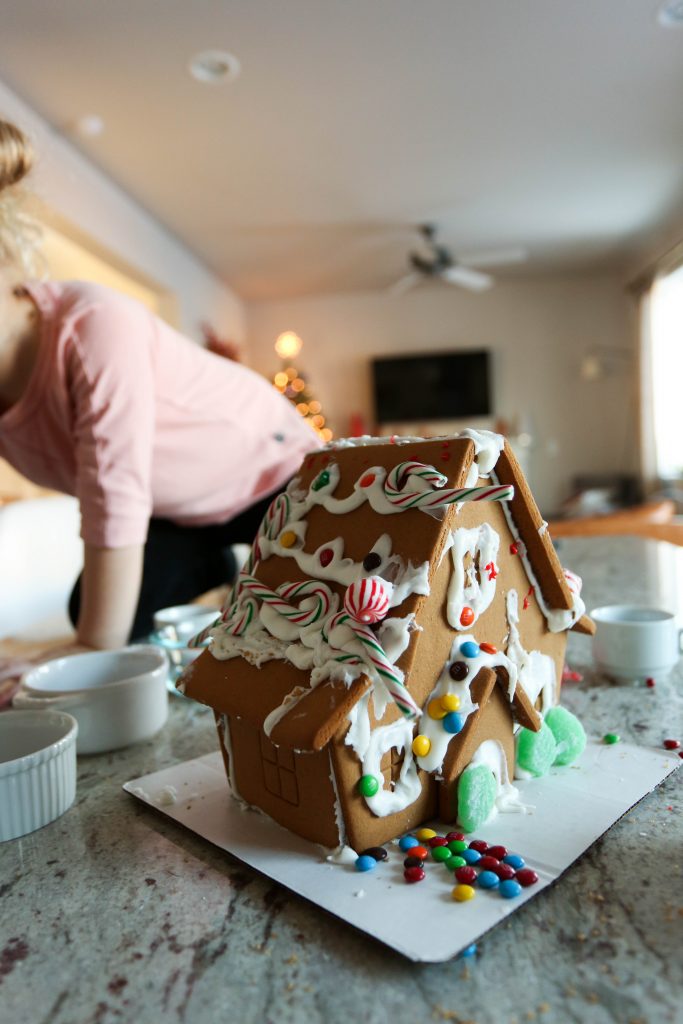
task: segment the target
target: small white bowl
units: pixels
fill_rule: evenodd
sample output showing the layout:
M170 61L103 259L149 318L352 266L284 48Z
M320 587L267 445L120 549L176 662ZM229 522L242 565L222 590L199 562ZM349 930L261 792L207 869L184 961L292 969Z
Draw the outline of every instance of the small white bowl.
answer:
M62 815L73 804L76 788L76 743L78 724L72 716L60 711L10 711L0 713L0 842L20 837L42 827Z
M79 730L77 754L94 754L115 750L150 738L165 724L168 714L168 696L166 685L168 666L164 652L151 645L133 645L124 649L70 655L44 663L24 675L20 689L13 699L13 707L33 710L66 709L78 722Z

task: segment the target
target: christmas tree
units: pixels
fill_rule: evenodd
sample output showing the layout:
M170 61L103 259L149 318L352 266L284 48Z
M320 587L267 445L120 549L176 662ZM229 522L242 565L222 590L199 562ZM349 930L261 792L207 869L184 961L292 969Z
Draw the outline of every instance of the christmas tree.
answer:
M332 440L333 432L327 425L320 401L315 398L308 385L304 374L290 362L297 356L303 344L300 338L292 332L286 332L279 336L275 344L276 351L283 360L283 368L273 376L273 383L277 390L292 402L297 411L320 437L324 441Z

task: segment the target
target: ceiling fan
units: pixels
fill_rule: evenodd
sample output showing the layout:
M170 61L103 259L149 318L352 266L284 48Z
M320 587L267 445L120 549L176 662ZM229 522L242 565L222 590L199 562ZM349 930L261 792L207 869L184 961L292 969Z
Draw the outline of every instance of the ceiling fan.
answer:
M472 255L468 258L457 259L447 247L437 241L437 230L434 224L424 224L417 227L422 241L421 251L409 251L408 260L411 271L390 286L389 291L393 294L400 294L426 280L438 280L461 287L471 291L485 291L494 284L494 277L477 268L490 267L522 262L527 259L528 253L523 248L515 248L492 250Z

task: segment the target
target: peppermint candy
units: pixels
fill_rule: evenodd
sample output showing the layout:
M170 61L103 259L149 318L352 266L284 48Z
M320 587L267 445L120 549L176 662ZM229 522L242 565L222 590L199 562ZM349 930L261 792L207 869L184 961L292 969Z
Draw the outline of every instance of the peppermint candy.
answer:
M377 623L386 616L390 606L390 600L393 587L379 576L370 576L359 579L348 587L344 600L344 609L352 619L367 624Z

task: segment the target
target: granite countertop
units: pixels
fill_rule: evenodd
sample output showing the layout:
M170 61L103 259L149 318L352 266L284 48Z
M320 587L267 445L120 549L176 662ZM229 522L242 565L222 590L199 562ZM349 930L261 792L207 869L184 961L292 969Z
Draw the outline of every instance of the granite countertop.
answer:
M111 755L80 758L76 803L61 819L32 835L0 845L0 1020L5 1024L110 1024L117 1022L303 1022L307 1024L430 1020L472 1024L652 1024L681 1021L680 995L683 979L681 886L682 828L676 775L629 812L560 879L483 938L475 956L438 965L413 964L238 863L234 859L134 800L120 789L125 781L216 749L213 717L188 701L173 698L169 723L155 740ZM597 737L613 730L631 742L660 747L664 736L682 736L683 666L654 688L612 685L590 668L590 640L572 635L567 662L585 675L582 683L566 683L562 699ZM657 603L682 612L683 549L632 537L562 541L560 558L583 576L588 608L622 599ZM410 920L405 927L429 928L429 920Z

